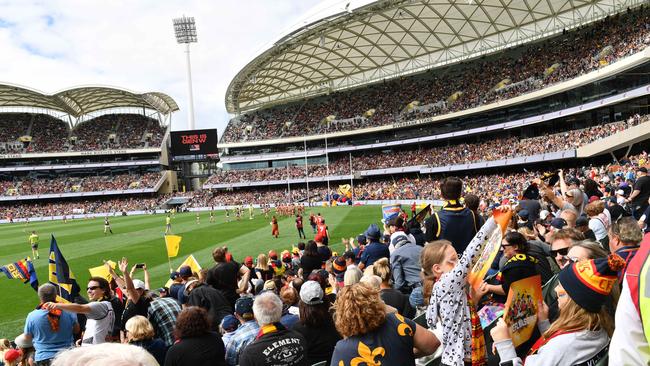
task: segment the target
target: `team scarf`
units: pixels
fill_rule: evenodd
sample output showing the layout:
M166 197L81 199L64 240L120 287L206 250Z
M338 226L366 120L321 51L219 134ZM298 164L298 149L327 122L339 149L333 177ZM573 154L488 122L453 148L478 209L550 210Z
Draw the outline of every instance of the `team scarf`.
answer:
M49 313L47 315L51 330L54 332L58 332L60 323L60 318L62 314L62 312L60 309L56 309L48 310L43 307L43 304L39 304L36 308L38 310L45 310Z
M276 323L268 324L260 328L260 329L256 337L256 340L258 340L264 336L281 330L286 330L286 329L281 323L277 322Z
M472 366L483 366L487 364L485 339L483 329L480 323L480 319L472 301L468 295L468 305L470 310L471 332L471 362Z

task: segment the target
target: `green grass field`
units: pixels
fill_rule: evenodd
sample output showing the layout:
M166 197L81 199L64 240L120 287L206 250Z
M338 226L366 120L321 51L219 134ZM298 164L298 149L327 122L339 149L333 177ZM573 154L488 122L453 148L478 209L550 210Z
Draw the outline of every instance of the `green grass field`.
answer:
M27 239L32 230L36 230L40 237L39 251L40 259L34 261L40 284L47 283L47 258L49 253L50 235L54 234L61 250L82 289L85 289L89 275L88 268L101 265L103 259L117 261L123 256L127 257L130 265L141 262L147 263L151 278L151 286L155 288L163 286L170 274L163 238L165 214L110 218L114 234L105 236L103 232L103 219L74 220L65 224L61 221L25 224L21 223L0 225L0 266L32 255ZM176 268L188 255L193 254L203 268L212 266L211 253L214 247L226 245L233 254L236 260L240 261L247 255L255 256L271 249L278 250L289 249L299 241L293 218L280 218L280 239L271 238L271 228L268 220L255 209L255 219L249 221L248 210L244 210L244 216L241 221L227 222L223 212L216 212L216 222L211 224L207 212L201 213L201 223L196 225L194 213L177 214L172 222L173 233L183 237L178 257L172 259L172 267ZM32 288L18 280L10 280L0 273L0 338L12 338L21 333L26 315L38 305L38 297ZM379 223L381 216L381 206L311 208L314 213L321 212L330 230L332 250L342 252L341 238L355 236L364 231L371 222ZM314 238L308 222L309 209L304 218L305 230L308 239ZM135 277L142 279L142 271L136 271Z

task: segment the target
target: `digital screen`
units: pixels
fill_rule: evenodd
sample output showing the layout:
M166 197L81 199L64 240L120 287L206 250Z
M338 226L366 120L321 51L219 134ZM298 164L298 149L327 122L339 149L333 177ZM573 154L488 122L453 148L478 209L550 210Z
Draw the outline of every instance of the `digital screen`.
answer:
M204 156L218 154L217 145L217 129L205 129L203 130L177 131L172 131L170 136L171 140L171 149L173 157L186 156Z

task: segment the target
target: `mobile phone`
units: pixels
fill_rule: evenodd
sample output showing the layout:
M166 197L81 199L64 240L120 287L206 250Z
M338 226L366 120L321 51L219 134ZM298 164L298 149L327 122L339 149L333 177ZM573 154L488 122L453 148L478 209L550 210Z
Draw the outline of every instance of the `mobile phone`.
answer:
M146 263L137 263L135 266L135 268L144 268L145 264Z

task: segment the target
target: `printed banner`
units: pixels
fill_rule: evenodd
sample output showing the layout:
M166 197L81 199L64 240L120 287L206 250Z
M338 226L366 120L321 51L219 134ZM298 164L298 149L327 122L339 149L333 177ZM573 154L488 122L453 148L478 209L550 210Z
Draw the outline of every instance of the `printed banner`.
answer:
M499 252L504 233L509 221L512 216L512 211L503 212L496 210L494 212L494 218L498 225L498 227L492 232L488 234L482 245L483 249L480 256L472 268L468 275L468 283L476 290L478 290L490 267Z
M504 321L508 324L513 344L516 347L524 343L529 340L537 324L537 317L538 305L542 300L541 278L540 274L535 276L530 277L514 282L510 287L507 300L505 306Z

